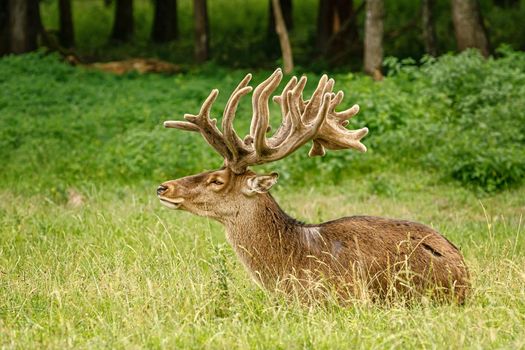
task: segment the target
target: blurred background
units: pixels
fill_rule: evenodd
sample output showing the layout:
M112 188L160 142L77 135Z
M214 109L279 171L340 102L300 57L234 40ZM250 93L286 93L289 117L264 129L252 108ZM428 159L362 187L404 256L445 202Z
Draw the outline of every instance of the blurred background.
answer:
M42 45L65 54L69 51L83 62L105 61L135 57L154 57L183 65L189 65L210 60L225 67L272 68L281 56L275 26L272 0L199 0L1 0L0 5L0 54L28 52ZM335 69L360 71L362 66L366 35L365 20L370 13L368 40L375 40L375 36L382 36L381 48L386 56L418 60L426 54L434 56L471 47L478 47L485 56L504 43L516 50L525 50L524 6L522 0L429 0L369 1L353 0L278 0L290 39L294 60L298 66L310 70Z

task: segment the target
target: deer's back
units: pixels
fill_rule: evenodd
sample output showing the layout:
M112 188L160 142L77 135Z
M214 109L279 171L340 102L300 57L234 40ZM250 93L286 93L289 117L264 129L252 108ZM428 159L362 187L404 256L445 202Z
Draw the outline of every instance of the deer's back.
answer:
M421 293L423 289L434 288L442 289L447 294L455 294L459 301L463 300L469 287L468 274L463 258L458 248L435 230L424 225L408 221L367 216L352 216L324 223L318 226L323 248L317 253L330 258L322 258L330 267L332 271L344 271L346 280L355 281L356 277L366 280L372 288L382 293L386 292L392 285L397 291L403 284Z

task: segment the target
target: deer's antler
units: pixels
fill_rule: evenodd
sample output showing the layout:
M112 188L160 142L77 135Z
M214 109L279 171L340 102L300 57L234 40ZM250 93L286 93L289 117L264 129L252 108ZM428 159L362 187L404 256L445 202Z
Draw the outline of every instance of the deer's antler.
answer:
M284 158L311 140L313 144L309 152L309 156L322 156L326 153L325 149L335 150L352 148L365 153L366 148L360 141L368 132L367 128L349 130L345 128L349 119L358 113L359 107L355 105L349 109L341 112L336 112L335 108L340 104L344 96L342 91L333 94L334 80L323 75L309 100L303 100L303 91L307 81L304 76L299 79L293 77L286 85L281 94L272 99L281 106L282 123L273 136L267 139L266 134L269 130L269 98L282 80L282 71L278 68L271 76L255 88L252 99L253 114L249 134L242 140L232 128L236 110L241 97L252 91L248 84L251 79L250 73L241 81L230 97L225 108L222 123L223 133L216 127L216 120L209 117L211 107L217 96L218 90L214 89L204 103L198 115L185 115L186 121L165 121L164 126L201 133L206 140L224 159L225 165L237 173L243 173L248 166L268 163Z

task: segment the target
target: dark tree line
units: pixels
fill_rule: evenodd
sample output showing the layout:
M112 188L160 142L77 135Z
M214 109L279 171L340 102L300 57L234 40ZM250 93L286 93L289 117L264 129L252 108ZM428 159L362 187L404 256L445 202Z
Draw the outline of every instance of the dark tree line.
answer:
M38 0L0 0L0 54L11 53L19 54L35 50L38 46L38 36L41 26L40 22L39 5Z
M59 0L59 38L60 44L64 47L69 48L73 47L75 43L73 22L71 2L70 0Z
M111 38L116 41L124 42L128 41L132 38L134 29L133 10L133 0L115 0L115 13Z
M357 22L357 15L363 9L363 5L356 9L353 0L320 0L318 9L317 22L316 49L322 56L331 57L332 63L339 63L344 56L349 57L357 57L362 55L362 44L359 38L359 32Z
M381 79L381 64L383 59L384 19L389 14L385 12L384 0L364 0L357 8L352 0L319 0L317 12L316 49L319 56L327 58L333 64L343 63L354 58L363 57L363 70L376 78ZM39 4L39 0L0 0L0 55L11 53L17 54L31 51L37 48L40 40L45 44L50 41L41 23ZM484 56L490 55L490 45L477 0L449 0L458 50L477 47ZM163 43L178 39L177 0L154 0L154 13L151 37L152 42ZM194 18L194 38L195 58L198 63L210 58L210 33L207 0L193 0ZM133 0L103 0L108 5L114 3L114 20L110 40L117 42L125 42L130 40L134 33ZM280 39L293 29L293 0L269 0L268 34L271 39L277 38L278 30ZM421 36L427 53L434 56L438 55L438 43L436 37L434 18L435 0L420 0ZM63 48L71 48L75 46L73 11L71 0L58 0L59 22L58 44ZM518 0L495 0L496 6L507 7L516 6ZM365 23L362 29L358 27L357 16L365 11ZM280 14L281 23L276 23L275 14ZM275 5L279 7L276 12Z
M163 43L175 40L178 38L178 30L177 7L177 0L156 0L155 3L153 26L151 36L152 41L159 43Z

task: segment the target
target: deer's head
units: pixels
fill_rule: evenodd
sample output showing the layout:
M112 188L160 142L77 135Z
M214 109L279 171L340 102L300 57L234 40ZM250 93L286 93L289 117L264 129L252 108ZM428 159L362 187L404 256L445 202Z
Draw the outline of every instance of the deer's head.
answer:
M299 79L293 77L286 85L280 95L273 97L273 101L280 105L283 118L282 123L275 133L269 138L265 135L270 131L268 100L283 78L281 70L277 69L271 76L255 88L252 99L253 114L251 122L250 133L242 140L232 126L236 110L241 97L251 92L253 88L247 85L251 79L250 73L241 81L230 97L226 105L222 120L222 132L218 128L216 119L210 119L210 109L218 94L218 90L214 89L203 104L198 115L184 115L186 121L165 121L164 126L188 131L199 132L205 139L224 159L224 166L220 169L165 182L158 187L157 194L162 203L171 209L183 209L195 214L219 219L234 214L239 207L248 206L256 199L266 194L277 181L278 174L259 175L248 169L249 166L264 164L284 158L308 142L313 141L309 156L323 156L327 149L335 150L352 148L365 153L366 148L360 141L368 132L367 128L356 130L345 129L349 119L359 111L357 104L349 109L337 113L335 109L341 102L344 95L342 91L333 93L334 80L323 75L309 100L303 100L303 91L307 80L304 76Z

